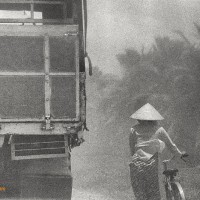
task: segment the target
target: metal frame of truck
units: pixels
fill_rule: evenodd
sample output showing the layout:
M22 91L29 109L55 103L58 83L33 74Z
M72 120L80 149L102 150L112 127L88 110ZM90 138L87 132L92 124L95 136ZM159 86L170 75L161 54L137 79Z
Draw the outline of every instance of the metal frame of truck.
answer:
M28 196L37 197L35 191L29 192L28 186L33 188L38 186L33 183L41 179L43 183L46 178L41 174L39 175L34 173L26 166L27 173L22 174L22 168L23 164L35 166L36 171L41 167L42 163L46 165L46 161L54 162L54 159L61 159L57 162L65 162L65 175L61 175L57 180L64 180L63 188L68 188L66 194L68 199L71 199L71 180L66 186L66 176L71 177L70 149L81 144L84 140L80 136L86 127L86 117L85 72L85 65L84 58L87 56L85 47L86 33L86 0L0 0L0 9L5 10L21 10L23 7L30 10L30 18L25 19L15 18L0 19L0 51L6 46L6 40L10 45L14 44L11 49L15 48L15 44L14 40L21 42L23 53L25 53L26 47L23 41L23 37L28 40L32 38L36 40L39 38L42 42L43 50L42 55L43 65L39 71L29 70L7 70L4 66L0 71L0 81L7 84L8 80L14 80L26 79L27 82L35 77L42 79L44 92L43 104L44 108L44 115L39 117L23 117L23 113L20 117L10 117L0 116L0 137L5 139L2 148L3 150L3 161L6 166L11 166L12 170L17 171L18 176L13 178L11 182L15 182L14 184L18 189L20 198ZM53 79L56 84L56 78L66 81L65 86L66 87L68 77L74 88L73 92L74 96L71 100L75 99L75 104L69 104L75 107L74 113L66 117L63 113L61 117L52 115L52 109L59 100L59 95L51 94L57 91L52 89ZM75 50L74 55L74 70L64 71L53 71L51 68L51 45L58 41L71 48L67 41L72 40L72 45ZM73 12L67 13L67 7L69 4L71 8L78 7L78 14ZM35 10L43 12L43 19L35 19ZM53 6L60 6L55 13L57 19L52 18L52 12ZM58 96L57 101L53 102L51 95ZM52 175L49 171L48 181L53 180ZM67 98L67 94L62 96L64 103ZM20 180L20 189L15 183ZM9 170L8 177L14 175ZM17 162L17 167L11 163ZM44 189L46 186L44 185L39 186ZM59 84L53 87L58 89ZM5 60L10 57L5 56ZM0 99L5 97L0 95ZM51 7L44 8L46 5ZM11 63L9 66L14 68ZM20 179L16 178L20 176Z

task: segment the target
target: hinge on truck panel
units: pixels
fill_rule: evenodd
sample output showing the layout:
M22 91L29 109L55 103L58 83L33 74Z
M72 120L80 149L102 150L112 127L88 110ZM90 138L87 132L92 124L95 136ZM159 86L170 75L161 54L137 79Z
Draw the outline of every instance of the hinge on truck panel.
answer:
M45 117L46 129L47 130L51 129L50 118L51 117Z
M50 117L46 116L45 119L45 124L42 125L42 130L53 130L54 128L53 124L51 122Z

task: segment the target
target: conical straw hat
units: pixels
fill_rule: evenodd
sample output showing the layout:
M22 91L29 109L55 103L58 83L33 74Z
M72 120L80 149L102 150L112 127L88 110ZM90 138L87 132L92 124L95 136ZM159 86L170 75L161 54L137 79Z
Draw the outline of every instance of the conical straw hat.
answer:
M139 120L144 120L153 121L162 120L164 119L160 114L153 106L148 103L147 103L130 116L130 118L136 119Z

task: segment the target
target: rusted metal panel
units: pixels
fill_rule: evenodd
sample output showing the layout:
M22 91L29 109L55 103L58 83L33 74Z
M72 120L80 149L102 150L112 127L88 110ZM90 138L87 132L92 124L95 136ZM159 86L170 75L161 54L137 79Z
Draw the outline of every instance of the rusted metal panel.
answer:
M79 95L80 91L79 86L79 42L77 32L68 31L68 27L61 26L57 26L57 34L54 26L45 26L41 30L39 26L38 29L31 26L29 30L25 25L14 31L10 26L5 26L8 30L4 29L4 36L0 37L1 42L0 47L0 56L4 56L0 60L1 67L0 72L1 91L0 116L1 117L0 122L24 122L37 122L41 122L46 119L54 121L76 121L80 120L80 105ZM55 46L55 42L51 43L52 37L64 45ZM8 32L11 36L5 36ZM27 36L27 31L31 35ZM53 92L50 91L52 86ZM29 32L31 28L33 32ZM62 35L59 33L63 31Z
M44 72L44 56L43 51L44 41L43 37L39 36L30 37L14 36L10 37L6 36L1 36L0 39L0 72Z
M50 58L51 66L50 71L51 73L55 72L59 73L74 72L74 73L80 71L76 69L76 64L78 63L76 59L79 56L77 55L76 55L78 47L76 44L77 42L76 37L76 33L75 35L62 37L51 37L49 38L50 48L50 53L51 57Z
M79 102L79 92L80 94L79 87L79 49L78 38L76 34L71 34L64 37L53 38L53 42L50 37L50 53L52 56L50 60L51 64L50 73L50 77L52 89L52 97L51 108L52 118L59 119L65 119L70 117L78 121L80 116L79 111L80 107ZM66 71L74 71L75 73L71 75L65 75ZM51 72L58 72L64 76L58 77Z
M76 111L77 113L79 109L80 108L76 108L76 104L79 107L78 102L76 102L78 98L76 96L76 81L75 76L67 77L69 76L56 77L58 76L53 76L52 78L51 76L52 92L51 110L52 118L59 119L74 118L76 118Z
M43 119L44 113L44 78L35 76L28 77L24 76L16 76L12 77L4 76L0 76L0 116L1 119L23 119L30 118Z

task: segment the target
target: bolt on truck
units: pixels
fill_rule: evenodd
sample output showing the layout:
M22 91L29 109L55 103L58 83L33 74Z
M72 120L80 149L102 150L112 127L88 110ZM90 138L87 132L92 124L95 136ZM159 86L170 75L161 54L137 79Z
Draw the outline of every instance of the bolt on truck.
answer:
M4 188L0 193L0 198L28 199L61 199L70 200L72 192L72 182L70 152L71 148L78 146L84 141L82 134L86 128L86 104L85 83L86 75L85 71L86 43L86 29L87 23L86 0L0 0L0 188Z

